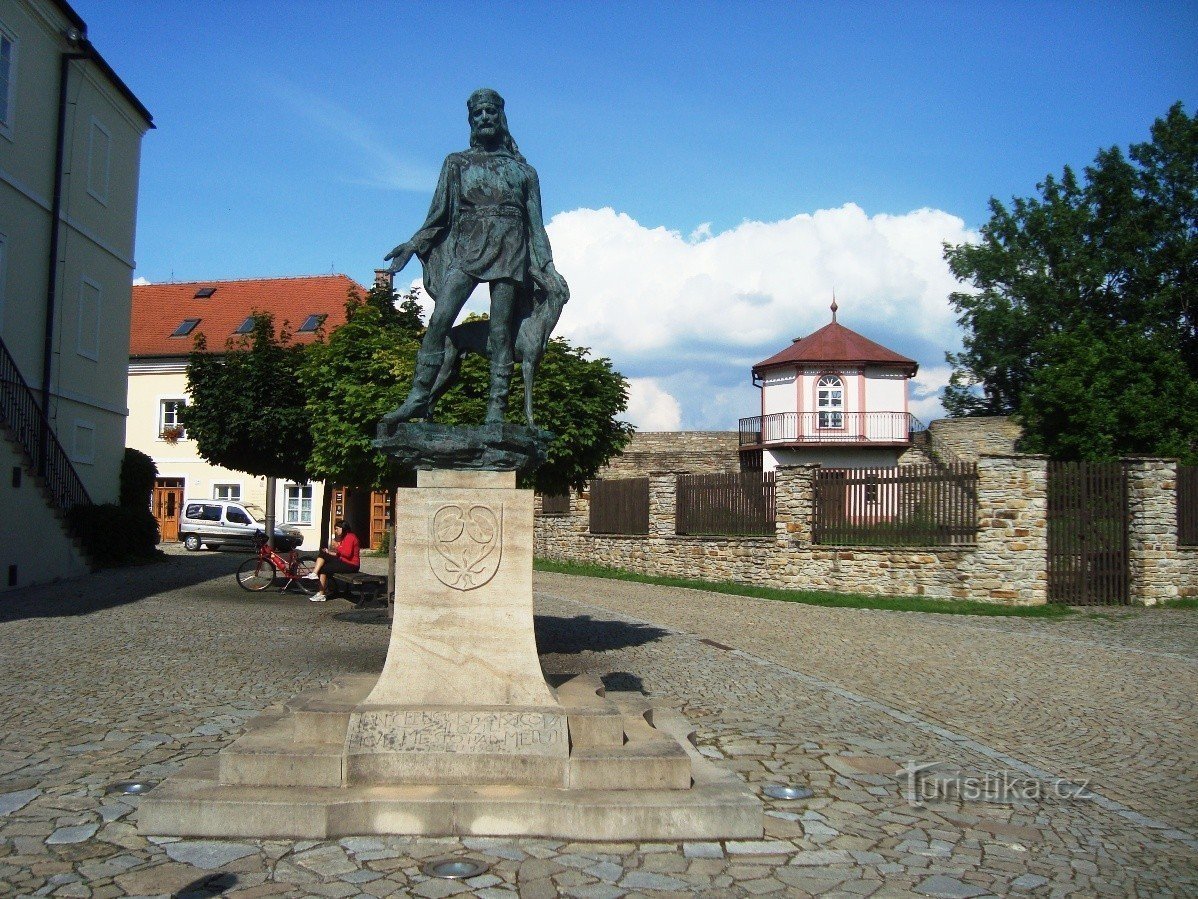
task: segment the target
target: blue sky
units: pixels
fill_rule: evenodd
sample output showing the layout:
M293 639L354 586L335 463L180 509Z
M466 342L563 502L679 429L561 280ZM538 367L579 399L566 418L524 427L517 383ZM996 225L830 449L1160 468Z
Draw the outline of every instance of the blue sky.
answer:
M1145 140L1150 123L1180 99L1193 114L1198 98L1198 2L854 3L456 3L74 0L93 41L154 115L158 128L144 140L136 275L152 282L342 272L367 283L383 254L420 226L443 155L466 145L465 99L477 86L492 86L504 94L513 135L540 174L554 252L574 295L558 330L606 356L634 380L632 419L644 427L730 428L755 405L747 367L825 322L835 288L843 323L921 362L916 408L927 418L939 412L935 393L947 375L942 355L960 342L946 298L953 285L939 257L940 242L965 240L985 221L988 197L1028 196L1046 173L1090 162L1099 147Z

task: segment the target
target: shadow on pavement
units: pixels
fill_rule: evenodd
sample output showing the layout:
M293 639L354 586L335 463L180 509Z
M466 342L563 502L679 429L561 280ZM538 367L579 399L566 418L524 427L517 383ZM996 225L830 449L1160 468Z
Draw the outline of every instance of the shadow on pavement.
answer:
M0 593L0 623L28 618L62 617L83 615L139 601L153 595L183 588L228 575L232 584L233 573L246 554L228 552L178 554L167 552L154 561L143 565L106 569L81 577L55 583L15 589Z
M539 654L574 654L586 651L599 652L615 650L644 645L670 635L670 631L650 625L603 619L596 619L589 615L567 617L535 615L536 642Z

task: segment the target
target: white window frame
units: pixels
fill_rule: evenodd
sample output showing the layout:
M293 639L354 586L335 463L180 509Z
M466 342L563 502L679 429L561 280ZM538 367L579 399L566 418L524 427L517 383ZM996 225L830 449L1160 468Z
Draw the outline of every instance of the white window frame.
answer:
M287 483L284 488L285 504L284 522L289 525L312 526L312 508L314 496L313 484ZM293 498L295 504L293 509Z
M18 68L18 49L19 43L15 33L0 20L0 37L7 39L10 45L10 61L4 98L7 111L7 117L0 120L0 134L9 140L13 140L17 93L15 88Z
M76 351L78 355L93 361L99 361L101 308L103 303L103 294L101 284L90 278L85 276L81 278L77 308L77 344ZM85 319L85 294L89 287L95 290L95 302L94 321Z
M90 121L87 172L87 193L102 205L107 206L112 152L112 139L110 130L96 117L92 116ZM103 135L103 149L102 172L97 172L97 134Z
M229 483L214 483L212 491L214 500L237 502L242 502L242 485L239 483Z
M158 440L166 440L163 436L166 427L178 425L178 409L187 405L187 398L175 397L159 399L158 422ZM176 408L170 410L171 421L167 420L168 415L167 404L176 404ZM189 439L185 428L182 434L178 439L183 440Z
M816 389L817 428L822 429L845 429L845 405L844 398L845 392L844 379L838 375L832 374L823 374L818 377ZM839 397L835 396L834 391L839 391Z
M74 423L73 440L73 461L80 464L95 464L95 434L96 428L93 422L82 419L76 419ZM81 443L81 435L84 431L88 434L86 446Z

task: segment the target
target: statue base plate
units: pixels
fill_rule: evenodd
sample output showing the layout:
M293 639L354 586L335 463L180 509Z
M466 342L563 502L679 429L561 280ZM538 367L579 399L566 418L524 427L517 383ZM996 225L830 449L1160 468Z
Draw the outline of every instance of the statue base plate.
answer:
M382 422L373 445L394 457L401 463L420 470L450 469L530 472L545 463L548 447L556 435L548 431L505 422L472 426L454 426L429 422Z

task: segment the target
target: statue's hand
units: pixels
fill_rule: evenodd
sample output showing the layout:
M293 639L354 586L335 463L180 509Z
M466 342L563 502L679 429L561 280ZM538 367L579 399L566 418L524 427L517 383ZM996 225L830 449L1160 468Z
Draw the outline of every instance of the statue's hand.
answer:
M403 243L396 247L384 257L384 260L392 260L391 264L388 271L392 273L396 273L402 270L408 263L415 252L414 248L408 243Z

